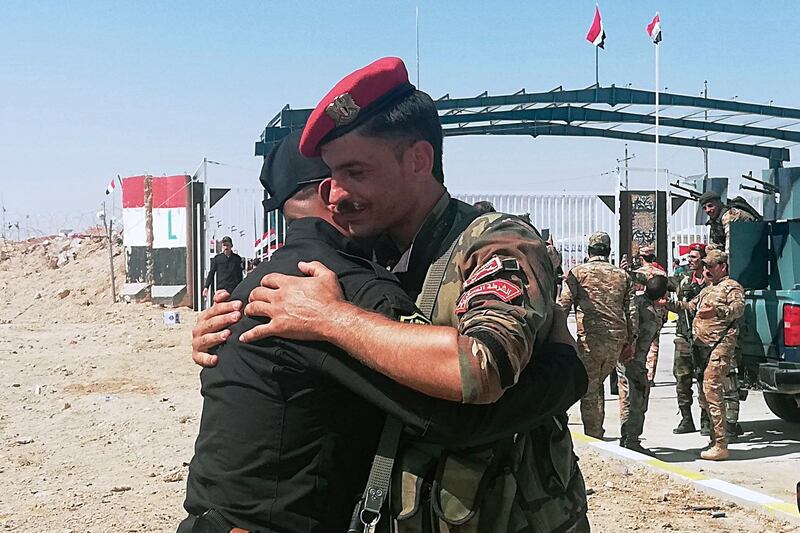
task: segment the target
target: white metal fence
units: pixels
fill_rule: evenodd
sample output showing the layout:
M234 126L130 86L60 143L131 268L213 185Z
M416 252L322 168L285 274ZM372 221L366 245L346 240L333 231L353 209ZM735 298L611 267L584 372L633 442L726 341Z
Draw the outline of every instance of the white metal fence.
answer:
M613 237L618 233L617 215L595 194L508 194L475 193L471 194L453 194L456 198L471 204L480 201L490 201L497 211L515 214L530 214L531 221L540 230L548 229L553 237L554 243L563 255L565 270L581 262L585 259L588 236L595 231L605 231ZM270 255L283 240L285 233L285 221L274 212L264 224L262 205L263 190L256 188L234 188L211 209L210 230L209 239L219 239L225 235L231 235L240 254L249 258L257 256L264 257ZM695 224L697 204L688 200L672 215L668 217L668 232L676 258L678 254L678 246L698 242L707 242L709 229L705 226ZM753 205L760 208L760 197L745 197Z
M540 230L549 229L555 246L561 252L563 259L563 266L565 270L582 262L585 258L588 236L597 231L603 231L612 236L616 235L617 219L616 214L595 194L544 194L536 195L454 194L456 198L471 204L480 201L490 201L497 211L513 214L530 214L530 218L535 227Z

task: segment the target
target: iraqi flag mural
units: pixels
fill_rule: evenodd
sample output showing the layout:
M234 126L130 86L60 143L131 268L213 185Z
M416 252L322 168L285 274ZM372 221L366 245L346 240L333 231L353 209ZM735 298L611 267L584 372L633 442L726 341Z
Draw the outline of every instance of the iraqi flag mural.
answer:
M148 244L147 229L147 202L152 202L152 252L154 268L154 285L186 285L186 271L188 224L188 176L177 175L162 177L151 177L152 191L149 199L145 193L146 176L131 176L123 179L123 241L128 253L128 283L144 282L146 277L146 253Z
M586 40L598 48L604 49L605 39L606 41L606 35L603 24L601 15L599 10L599 6L596 6L596 12L592 23L586 36Z

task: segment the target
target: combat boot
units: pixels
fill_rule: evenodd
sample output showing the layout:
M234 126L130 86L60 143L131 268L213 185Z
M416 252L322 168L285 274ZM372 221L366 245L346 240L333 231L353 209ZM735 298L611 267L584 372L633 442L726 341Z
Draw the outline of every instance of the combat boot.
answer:
M673 429L673 434L684 434L696 432L696 428L693 421L691 410L689 406L680 407L682 418L677 427Z
M701 425L700 434L703 436L710 436L712 431L711 430L711 424L710 419L708 415L704 409L701 413Z
M701 458L706 460L719 461L724 460L729 458L729 452L727 447L727 443L723 441L717 441L710 449L702 451L700 455Z
M744 433L742 426L737 422L733 423L729 422L726 422L726 426L727 432L729 437L738 437Z
M642 446L640 442L636 441L621 441L620 445L624 448L646 455L653 457L656 455L650 450Z

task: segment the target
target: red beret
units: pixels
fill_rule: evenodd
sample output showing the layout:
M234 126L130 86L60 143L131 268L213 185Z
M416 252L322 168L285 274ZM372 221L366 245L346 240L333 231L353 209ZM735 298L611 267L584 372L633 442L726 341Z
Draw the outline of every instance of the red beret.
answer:
M312 112L305 126L299 145L300 152L307 157L318 157L320 153L320 145L351 131L366 120L392 105L416 89L409 83L407 70L402 60L395 57L385 57L351 73L338 82L322 99Z
M705 254L706 250L706 244L697 242L689 245L688 248L691 251L697 251L701 253L701 254Z

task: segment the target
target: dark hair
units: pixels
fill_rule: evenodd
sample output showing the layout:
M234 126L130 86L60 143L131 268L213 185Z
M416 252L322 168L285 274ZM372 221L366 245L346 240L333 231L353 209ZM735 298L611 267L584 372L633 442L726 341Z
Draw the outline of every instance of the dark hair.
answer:
M593 256L602 256L606 257L610 255L611 250L610 247L604 244L597 244L588 246L588 252L590 257Z
M496 212L496 211L492 203L488 201L478 201L473 204L473 207L477 209L480 213L484 214L485 213Z
M434 157L432 173L439 183L443 183L444 179L442 158L443 150L443 133L441 124L435 104L429 95L419 90L415 91L380 113L368 119L354 130L363 136L402 141L398 145L398 157L413 143L422 140L426 141L432 145Z
M665 276L657 275L646 281L645 288L645 295L649 300L654 301L663 297L667 291L667 279Z

